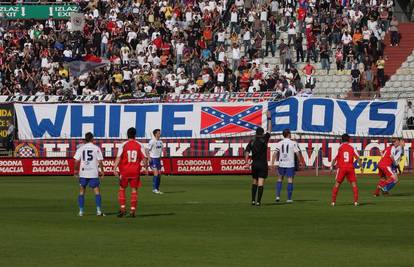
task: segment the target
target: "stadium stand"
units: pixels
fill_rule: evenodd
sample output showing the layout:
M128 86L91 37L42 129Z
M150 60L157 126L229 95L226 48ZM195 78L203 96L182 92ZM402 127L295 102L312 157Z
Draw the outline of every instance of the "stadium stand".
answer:
M233 92L278 91L281 97L294 95L300 92L321 96L346 97L352 87L356 96L364 88L360 84L361 77L371 65L373 80L372 91L376 91L386 80L377 82L377 59L384 54L384 36L392 27L393 1L306 1L219 0L149 1L73 1L85 15L85 25L82 32L71 31L73 26L70 20L30 20L2 19L0 50L1 60L1 95L43 95L47 94L68 95L136 94L140 93L153 94L206 92L211 93ZM92 70L78 77L72 77L74 73L70 71L71 61L80 59L86 55L89 60L103 62L107 59L111 62L107 67ZM390 55L385 65L385 73L390 74L399 66L393 63L394 55ZM315 69L310 79L302 71L308 59ZM401 30L410 26L399 25ZM402 55L394 60L403 61ZM404 43L405 33L400 31Z

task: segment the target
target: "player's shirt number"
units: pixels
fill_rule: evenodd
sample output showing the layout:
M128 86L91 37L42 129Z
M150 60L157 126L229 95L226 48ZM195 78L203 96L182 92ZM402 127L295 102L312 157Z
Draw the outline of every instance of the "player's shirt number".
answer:
M91 150L84 150L82 153L82 157L83 161L92 161L93 159L93 151Z
M349 152L344 152L343 154L345 164L346 163L350 162L349 161Z
M128 150L127 153L128 158L128 162L132 163L133 162L137 162L137 155L138 155L136 150Z

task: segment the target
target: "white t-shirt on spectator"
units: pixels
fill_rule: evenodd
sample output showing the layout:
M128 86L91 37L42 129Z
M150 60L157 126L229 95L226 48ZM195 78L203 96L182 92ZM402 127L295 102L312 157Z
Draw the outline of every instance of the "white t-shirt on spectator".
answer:
M224 51L220 51L218 55L218 61L223 62L224 62L225 58L225 52Z
M109 38L109 33L107 32L103 32L102 35L101 39L101 43L106 44L108 44Z
M217 41L220 42L225 42L225 32L218 32L217 35Z
M260 14L260 20L263 21L267 21L267 11L262 11Z
M342 43L346 45L352 42L352 37L348 34L347 36L345 33L342 37Z
M128 81L131 80L132 74L133 73L129 70L123 70L123 79Z
M187 11L185 14L186 22L191 22L192 20L192 12L191 11Z
M243 37L243 41L249 41L251 38L251 34L249 30L248 29L245 33L244 31Z
M236 12L231 12L231 22L237 23L238 21L238 13Z
M236 60L240 59L240 50L237 46L237 48L233 48L232 51L232 59L236 59Z
M175 47L176 49L176 54L178 55L182 55L183 53L184 47L185 47L184 43L180 42L178 43L177 43Z

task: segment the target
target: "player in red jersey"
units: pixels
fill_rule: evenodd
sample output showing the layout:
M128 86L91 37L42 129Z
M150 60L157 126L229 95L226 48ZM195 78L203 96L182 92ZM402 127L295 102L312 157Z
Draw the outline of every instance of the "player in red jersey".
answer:
M145 147L135 140L136 134L136 129L132 127L127 132L128 140L122 144L118 151L117 157L115 161L114 170L114 175L119 178L120 184L118 195L118 199L120 206L118 217L122 217L125 215L126 207L126 189L129 183L131 188L130 209L130 216L135 218L135 212L137 204L138 192L137 188L141 187L140 175L141 167L141 161L144 161L145 168L147 168L148 161L145 155Z
M332 206L335 206L337 195L340 187L345 178L351 183L354 197L354 205L358 207L358 194L357 179L355 173L354 160L357 159L359 163L359 166L362 166L361 162L362 163L358 153L356 151L349 143L350 137L348 134L342 134L342 143L339 148L336 157L332 160L331 171L332 171L334 166L337 166L336 182L332 190ZM363 170L361 167L361 171L363 174Z
M374 196L380 196L380 190L383 190L383 193L387 194L389 192L386 190L384 190L385 186L390 183L395 181L395 184L398 180L397 175L393 170L393 166L398 166L398 162L396 162L397 158L401 158L402 149L400 149L400 138L393 138L391 147L390 145L383 151L382 156L378 164L378 173L380 180L377 185L376 189L374 192Z

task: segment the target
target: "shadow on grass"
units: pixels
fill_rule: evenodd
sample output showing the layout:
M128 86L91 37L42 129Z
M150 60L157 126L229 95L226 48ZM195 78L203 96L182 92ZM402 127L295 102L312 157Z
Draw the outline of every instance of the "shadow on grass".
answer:
M288 203L284 201L277 202L271 203L265 203L261 205L265 206L282 205L293 205L294 203L309 202L316 202L319 200L313 199L301 199L299 200L294 200L293 203Z
M359 206L365 206L376 205L376 203L370 202L366 202L362 203L359 203L358 207ZM354 204L352 203L345 203L341 204L336 204L336 206L354 206Z
M162 192L165 194L175 194L180 193L184 193L187 191L182 190L180 191L172 191Z
M169 213L158 213L142 214L138 214L137 217L151 217L166 216L172 216L176 214L172 212Z
M410 196L414 196L414 192L410 193L409 192L405 193L401 193L391 194L386 197L403 197Z

